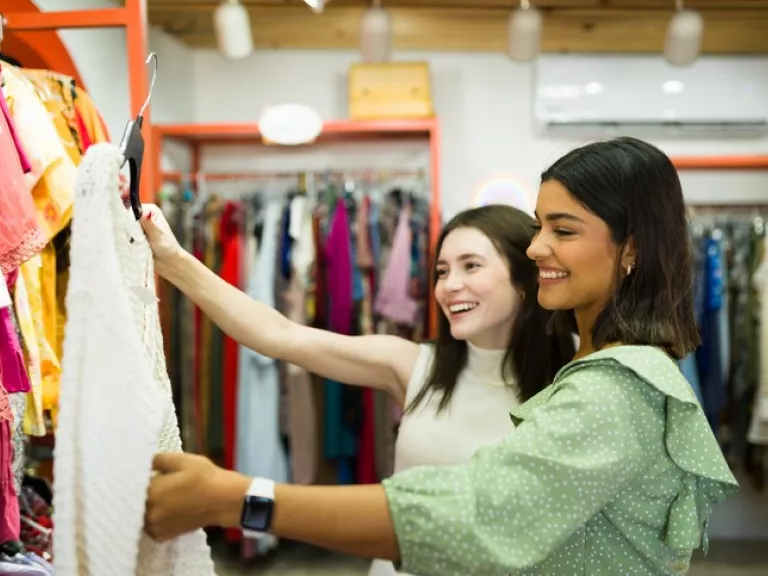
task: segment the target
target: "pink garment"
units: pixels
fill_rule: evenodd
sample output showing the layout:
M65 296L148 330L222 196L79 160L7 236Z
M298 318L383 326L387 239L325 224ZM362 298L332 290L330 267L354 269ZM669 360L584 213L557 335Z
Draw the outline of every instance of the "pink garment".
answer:
M31 388L20 341L11 318L9 308L0 308L0 381L8 393L29 392Z
M19 265L41 251L47 242L40 228L36 209L32 195L27 185L11 135L9 125L4 114L0 114L0 271L6 274L19 267Z
M404 207L400 214L389 257L375 302L375 311L380 315L397 324L411 326L415 323L415 319L417 312L417 303L411 298L410 291L411 243L410 217L411 213L410 207Z
M20 164L24 173L31 172L32 168L21 143L16 133L12 117L8 108L7 103L1 89L0 90L0 109L8 126L10 135L18 155ZM2 68L0 65L0 81L2 77Z
M326 281L329 298L329 324L332 331L342 334L351 334L353 315L353 293L352 289L353 279L351 244L347 210L343 199L339 199L334 212L333 221L325 244L326 264Z
M3 403L8 404L7 396L0 383L0 542L18 541L20 536L20 512L18 498L15 487L12 465L13 461L13 449L11 435L11 418L4 419L4 412L9 412L10 408L3 410Z

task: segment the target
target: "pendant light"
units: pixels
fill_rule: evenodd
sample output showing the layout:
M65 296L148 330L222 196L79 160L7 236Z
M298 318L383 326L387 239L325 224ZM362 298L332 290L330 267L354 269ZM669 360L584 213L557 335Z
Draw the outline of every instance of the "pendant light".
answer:
M379 63L388 61L391 57L392 45L392 25L390 17L387 11L381 7L378 0L374 0L373 5L366 10L361 20L360 37L360 49L364 62Z
M664 52L665 59L673 66L684 67L693 64L698 57L701 47L704 25L703 19L698 11L684 8L682 0L676 0L676 11L669 23L667 31Z
M512 13L509 20L508 41L508 55L515 62L528 62L536 58L540 50L542 26L542 17L540 11L530 6L530 0L521 0L519 8Z
M304 0L305 2L310 8L313 12L318 13L322 13L326 4L331 0Z
M249 56L253 51L253 40L249 14L246 8L237 0L224 0L217 6L214 12L214 29L219 51L227 58L237 60Z

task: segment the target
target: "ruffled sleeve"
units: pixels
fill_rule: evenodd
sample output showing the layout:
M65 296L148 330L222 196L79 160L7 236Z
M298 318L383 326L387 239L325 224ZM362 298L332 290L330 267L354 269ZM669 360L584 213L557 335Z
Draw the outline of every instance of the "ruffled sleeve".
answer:
M669 457L684 473L682 487L670 510L666 531L665 542L673 549L708 549L707 526L713 506L728 499L738 491L739 487L723 455L694 392L673 361L661 351L650 347L626 346L607 350L594 355L596 361L604 361L622 365L630 369L648 385L663 393L666 398L665 444Z
M403 571L416 574L530 574L546 567L550 574L571 574L589 569L594 573L619 573L618 558L637 566L669 566L703 543L706 548L705 530L711 507L736 491L737 485L725 462L698 403L676 365L661 352L648 347L622 347L595 354L564 367L552 386L511 413L516 431L497 444L480 449L467 466L415 468L397 475L383 482L401 553ZM665 492L653 500L654 510L645 510L641 492L645 482ZM620 507L649 516L628 523L614 515Z

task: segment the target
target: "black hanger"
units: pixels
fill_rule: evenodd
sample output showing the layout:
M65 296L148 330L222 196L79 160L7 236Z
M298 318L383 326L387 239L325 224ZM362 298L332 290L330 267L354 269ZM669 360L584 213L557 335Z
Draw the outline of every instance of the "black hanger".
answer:
M135 120L129 120L121 140L120 149L125 161L129 164L130 178L130 188L129 192L130 202L136 220L140 219L142 212L140 197L140 181L145 145L141 130L143 123L144 113L150 102L157 75L157 53L151 52L145 63L154 62L154 68L148 95Z

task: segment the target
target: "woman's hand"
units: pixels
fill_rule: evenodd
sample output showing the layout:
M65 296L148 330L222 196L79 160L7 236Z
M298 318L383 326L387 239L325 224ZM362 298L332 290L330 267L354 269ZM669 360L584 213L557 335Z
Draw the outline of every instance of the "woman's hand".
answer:
M160 274L182 256L185 252L177 240L171 228L159 207L153 204L143 204L142 209L142 215L140 221L153 253Z
M208 459L199 455L180 453L157 454L153 462L153 468L157 473L150 483L146 505L144 529L149 536L158 541L165 541L206 526L237 527L243 500L250 484L250 479L237 473L219 468Z

